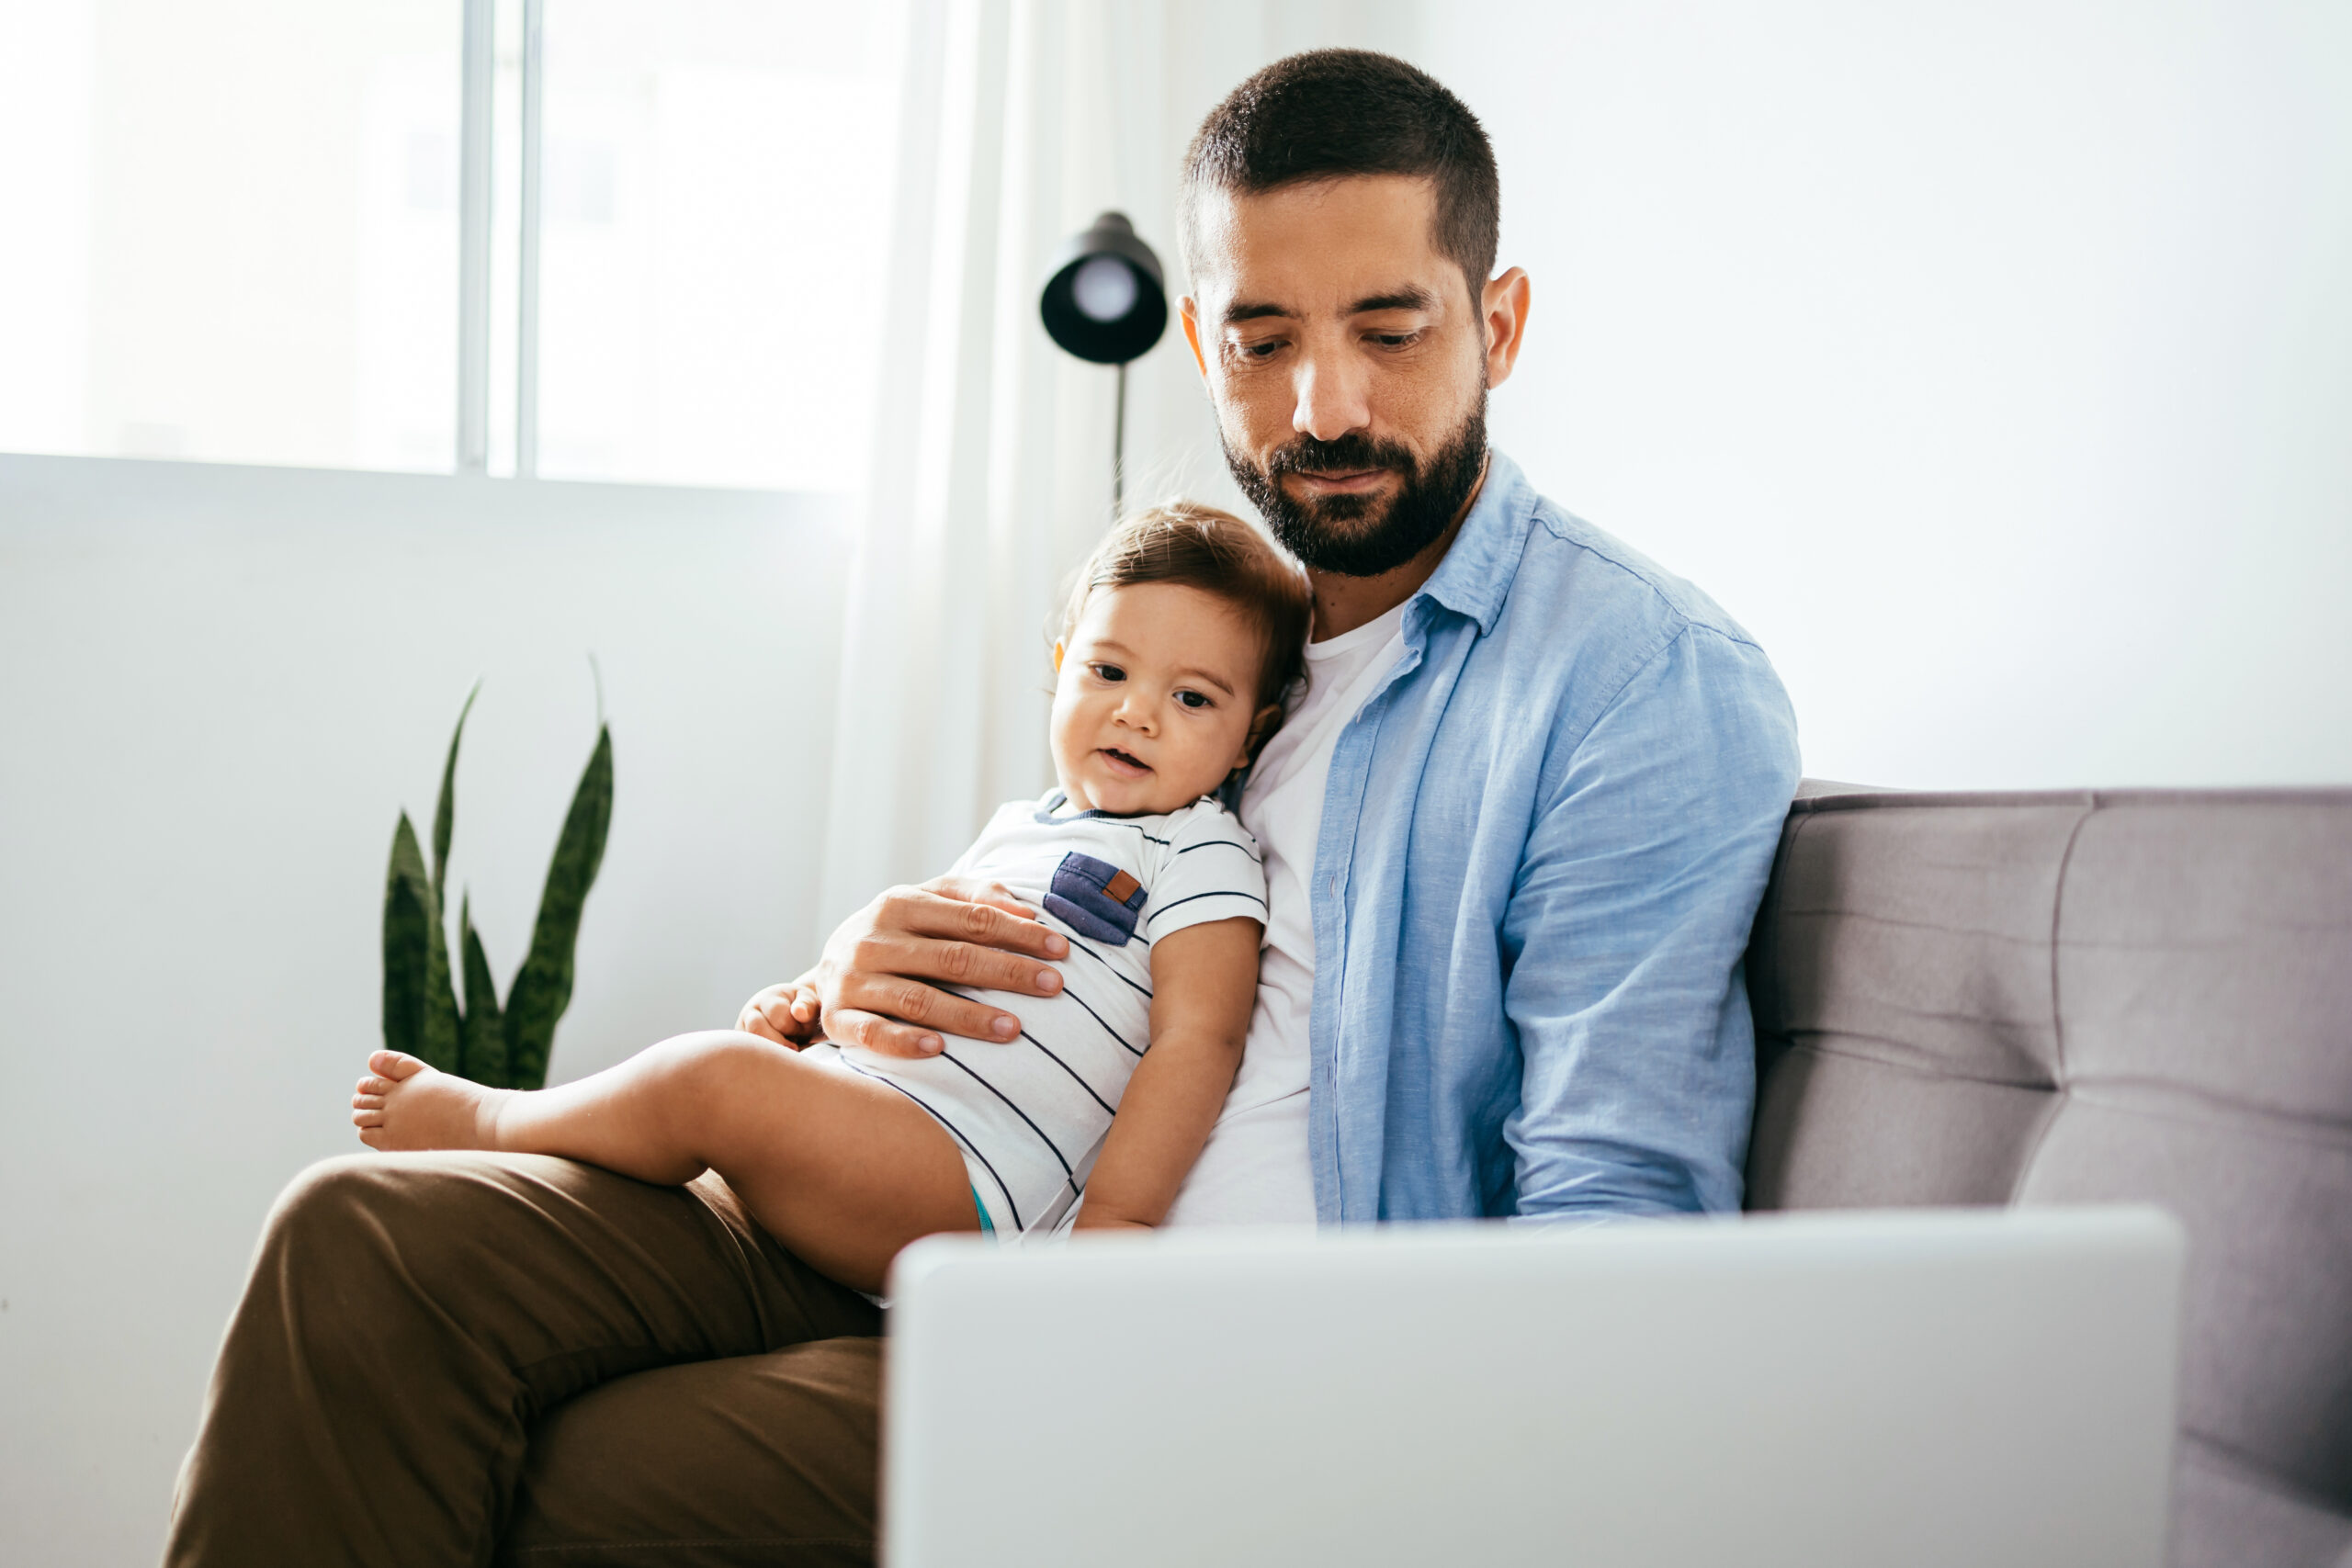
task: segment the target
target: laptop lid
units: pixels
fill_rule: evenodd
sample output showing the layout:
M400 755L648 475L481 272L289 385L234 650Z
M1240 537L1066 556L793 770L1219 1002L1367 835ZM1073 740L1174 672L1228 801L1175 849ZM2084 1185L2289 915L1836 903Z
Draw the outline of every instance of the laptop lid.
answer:
M1824 1213L1568 1229L1485 1224L1396 1226L1339 1235L1243 1230L1094 1237L1028 1250L942 1236L908 1249L894 1272L886 1398L883 1549L889 1568L1078 1565L1516 1562L1577 1564L2029 1565L2158 1568L2164 1558L2184 1241L2177 1224L2154 1209Z

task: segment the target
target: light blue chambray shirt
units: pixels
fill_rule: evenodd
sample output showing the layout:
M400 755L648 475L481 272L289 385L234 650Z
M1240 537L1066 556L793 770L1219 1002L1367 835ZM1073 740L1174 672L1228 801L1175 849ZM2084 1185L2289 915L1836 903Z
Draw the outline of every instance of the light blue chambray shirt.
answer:
M1320 1222L1729 1211L1738 1207L1754 1094L1753 1032L1740 963L1800 770L1793 712L1763 651L1699 591L1540 497L1499 452L1453 546L1403 615L1404 656L1336 741L1311 887L1317 969L1311 1013L1311 1159Z

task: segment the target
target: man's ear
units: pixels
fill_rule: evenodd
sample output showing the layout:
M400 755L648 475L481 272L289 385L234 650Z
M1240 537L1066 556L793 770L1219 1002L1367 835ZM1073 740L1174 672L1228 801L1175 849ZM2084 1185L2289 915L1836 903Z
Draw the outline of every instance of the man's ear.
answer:
M1204 351L1201 344L1197 305L1193 299L1188 296L1180 299L1180 314L1183 331L1199 371L1205 380L1207 375Z
M1530 304L1530 281L1523 268L1512 267L1485 286L1480 302L1486 331L1486 365L1488 388L1498 387L1509 378L1524 339Z

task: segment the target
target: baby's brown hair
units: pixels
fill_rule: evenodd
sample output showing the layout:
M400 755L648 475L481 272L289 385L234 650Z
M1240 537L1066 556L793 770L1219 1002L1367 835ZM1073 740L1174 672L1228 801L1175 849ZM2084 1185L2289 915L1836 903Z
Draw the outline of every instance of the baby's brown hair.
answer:
M1133 513L1117 523L1074 577L1060 633L1066 641L1074 630L1091 593L1099 589L1162 582L1198 588L1238 606L1258 624L1266 637L1252 708L1280 706L1289 687L1302 673L1311 601L1306 576L1250 524L1222 510L1189 502L1174 502ZM1252 750L1272 733L1279 719L1253 737Z

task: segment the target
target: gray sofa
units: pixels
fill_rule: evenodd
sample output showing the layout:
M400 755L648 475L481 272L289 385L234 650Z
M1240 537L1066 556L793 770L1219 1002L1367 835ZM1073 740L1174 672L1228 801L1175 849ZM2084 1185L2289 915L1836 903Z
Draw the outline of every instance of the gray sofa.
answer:
M1809 783L1792 813L1747 959L1761 1071L1748 1199L1753 1209L2154 1201L2181 1218L2191 1236L2172 1551L2178 1568L2352 1564L2352 791L1925 795L1860 791Z

